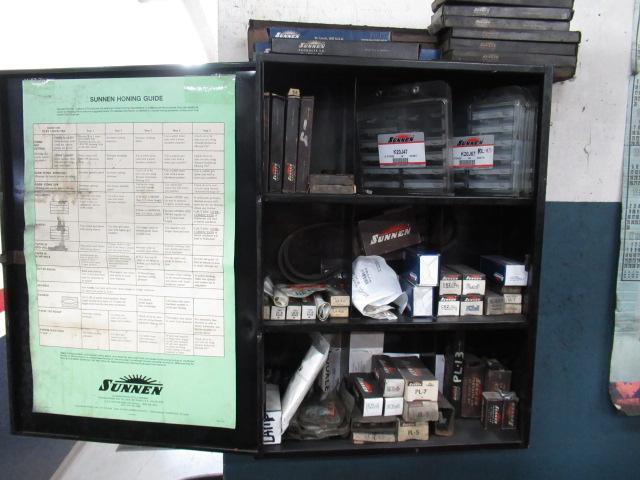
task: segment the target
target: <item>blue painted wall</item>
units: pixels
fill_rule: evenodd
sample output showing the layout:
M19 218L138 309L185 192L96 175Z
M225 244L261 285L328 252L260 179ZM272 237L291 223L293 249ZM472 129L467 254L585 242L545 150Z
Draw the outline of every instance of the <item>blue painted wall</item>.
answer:
M269 479L302 478L306 480L336 478L392 479L396 478L463 479L563 478L568 479L638 478L640 470L640 417L630 418L617 415L608 397L608 377L613 330L620 213L620 203L559 203L547 203L543 259L540 314L538 326L533 418L530 449L512 450L429 453L417 455L384 455L355 458L348 457L283 460L255 460L249 456L225 455L225 480L258 478Z

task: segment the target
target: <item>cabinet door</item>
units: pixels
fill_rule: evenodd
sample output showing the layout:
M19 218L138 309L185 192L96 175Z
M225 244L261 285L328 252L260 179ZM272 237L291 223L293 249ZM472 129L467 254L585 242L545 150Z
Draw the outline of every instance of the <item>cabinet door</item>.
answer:
M258 118L255 67L251 64L214 64L197 67L137 67L0 73L0 152L5 196L2 211L9 387L13 433L95 441L218 450L255 451L259 424L256 340L256 141Z

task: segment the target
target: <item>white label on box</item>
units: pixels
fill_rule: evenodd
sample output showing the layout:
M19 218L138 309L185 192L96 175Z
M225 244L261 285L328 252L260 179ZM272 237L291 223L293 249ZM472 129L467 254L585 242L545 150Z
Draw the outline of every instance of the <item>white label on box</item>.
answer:
M281 411L266 411L263 422L263 444L280 444L282 431L281 428Z
M301 311L302 307L299 305L290 305L286 307L286 320L300 320L301 318Z
M383 396L386 397L392 398L402 397L404 392L404 379L398 378L386 378L383 383Z
M382 416L383 412L383 408L384 402L383 398L371 398L363 400L363 417Z
M522 302L522 294L516 294L507 293L503 294L504 303L507 304L521 304Z
M460 316L473 315L483 315L483 301L460 301Z
M439 289L441 295L460 295L462 292L462 280L441 280L440 283L440 291Z
M480 135L478 136L454 137L454 145L452 149L452 166L456 169L471 169L492 168L494 165L493 159L494 153L494 135Z
M314 320L316 319L317 311L315 305L302 305L301 319L306 320Z
M504 306L504 313L507 314L522 314L522 305L520 304L509 304L505 303Z
M419 422L419 423L399 421L397 438L398 442L401 442L411 440L428 440L429 436L429 426L428 422Z
M506 265L505 271L506 277L503 282L505 286L527 286L528 282L528 273L523 265L511 264L513 265Z
M403 133L378 134L378 145L380 168L417 168L426 166L425 144L423 132L401 132Z
M485 294L486 280L467 280L463 280L462 295L472 294L476 294L483 295Z
M286 307L282 307L272 306L271 309L271 320L284 320L286 315Z
M438 316L460 316L460 301L440 300L438 304Z
M427 380L418 385L406 385L405 390L404 399L408 402L419 400L437 401L438 395L438 380Z
M431 286L433 287L438 286L439 266L439 255L420 255L420 273L419 286Z
M384 416L393 416L402 415L403 409L404 401L402 397L398 397L394 398L384 398Z
M413 296L412 315L416 317L423 316L433 316L433 287L413 287Z

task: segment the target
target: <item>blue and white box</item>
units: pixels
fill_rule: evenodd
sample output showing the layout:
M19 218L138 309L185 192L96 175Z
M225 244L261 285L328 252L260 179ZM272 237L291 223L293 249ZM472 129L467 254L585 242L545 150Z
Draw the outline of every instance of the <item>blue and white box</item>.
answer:
M364 41L387 42L391 41L391 32L383 30L338 29L322 28L286 27L280 27L270 26L268 30L269 37L274 38L294 39L303 40L326 40L349 41Z
M416 285L407 278L401 278L401 286L403 290L407 295L408 299L408 303L407 305L412 317L433 316L434 294L434 287L426 287Z
M409 248L405 250L406 277L415 285L423 287L437 287L439 282L439 274L440 254L420 248Z
M487 277L500 285L507 286L527 286L528 282L528 273L524 264L520 262L497 255L481 256L481 270Z

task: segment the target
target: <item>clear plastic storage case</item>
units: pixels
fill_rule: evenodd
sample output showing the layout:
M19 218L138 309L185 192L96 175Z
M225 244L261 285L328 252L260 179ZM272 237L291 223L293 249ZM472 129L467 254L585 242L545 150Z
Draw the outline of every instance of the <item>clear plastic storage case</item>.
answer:
M531 196L533 192L533 181L537 116L537 110L535 100L529 91L521 87L513 86L494 90L474 101L468 108L468 135L494 135L494 148L493 167L487 168L458 170L454 176L456 192L482 195Z
M364 89L358 96L357 112L358 134L362 186L365 193L392 193L446 195L453 194L453 185L450 165L451 161L450 141L452 129L451 90L447 83L440 81L433 81ZM424 138L424 162L417 164L411 164L395 159L383 166L381 162L379 144L382 135L391 136L409 135L419 140Z

